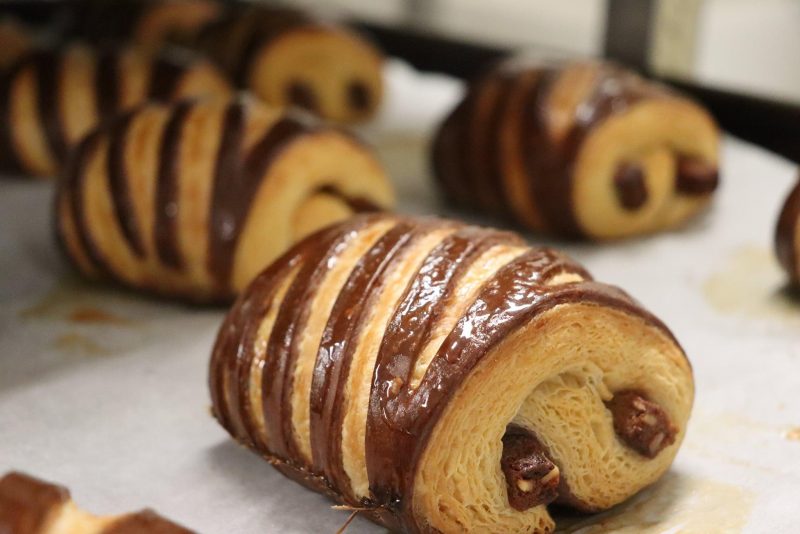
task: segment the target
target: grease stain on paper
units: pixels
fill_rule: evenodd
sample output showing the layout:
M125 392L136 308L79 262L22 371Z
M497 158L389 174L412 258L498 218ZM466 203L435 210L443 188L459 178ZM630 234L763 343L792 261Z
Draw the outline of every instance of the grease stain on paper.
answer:
M729 314L736 313L765 318L780 318L786 320L800 322L800 298L787 288L785 276L771 250L756 245L745 245L733 251L727 259L725 266L706 280L703 288L706 299L718 311Z
M91 338L77 332L68 332L57 337L53 344L55 348L64 352L81 355L98 356L105 356L111 353L109 350L103 347Z
M664 534L668 533L703 534L710 532L741 532L747 523L754 500L753 495L737 486L673 473L668 473L659 483L644 490L628 501L601 514L579 519L556 520L559 524L558 533L585 534L617 533L622 534Z
M108 303L115 303L115 299L111 295L99 291L72 277L59 280L55 286L35 303L19 311L18 316L22 319L28 320L43 319L55 319L85 325L101 325L128 326L134 323L131 319L121 316L106 309Z
M787 430L784 434L784 436L787 440L800 442L800 426L794 427Z

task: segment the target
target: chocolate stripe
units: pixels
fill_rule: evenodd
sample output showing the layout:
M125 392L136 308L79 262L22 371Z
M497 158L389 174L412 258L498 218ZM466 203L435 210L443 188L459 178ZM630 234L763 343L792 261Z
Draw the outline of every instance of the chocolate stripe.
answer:
M422 530L415 522L412 508L415 472L432 431L452 395L491 349L518 327L529 322L546 310L563 303L595 303L620 309L637 316L668 333L662 323L639 307L626 295L615 288L592 282L573 283L553 287L542 284L553 272L583 271L567 258L547 249L534 249L504 267L487 283L443 343L416 390L400 389L395 395L390 386L397 377L407 383L413 369L413 359L398 358L396 348L398 341L389 330L384 338L375 369L367 426L367 453L371 490L378 500L377 504L391 510L401 528L414 532Z
M171 115L164 128L160 146L156 186L154 236L156 252L161 262L170 267L179 268L183 266L183 260L178 239L179 188L178 183L180 172L180 145L183 128L189 117L194 103L190 101L183 101L171 110Z
M151 76L147 94L149 99L157 101L168 102L177 96L178 86L187 70L183 64L170 58L160 56L153 60L151 68Z
M99 120L103 122L114 115L117 111L119 106L119 59L116 53L110 52L100 53L96 63L95 80L95 89L97 101L97 109Z
M442 185L440 189L448 199L458 206L467 207L473 204L469 189L465 183L462 165L460 132L463 121L462 117L465 113L466 101L462 101L457 107L444 121L434 138L431 153L431 163L434 169L434 178Z
M350 482L342 464L342 444L341 427L344 414L342 408L351 363L365 319L365 314L369 315L370 306L377 297L388 274L409 247L425 234L425 229L411 223L401 223L381 237L355 264L348 279L340 291L322 335L316 359L310 393L310 435L313 457L314 472L321 473L342 493L346 502L357 504L357 498L349 492Z
M264 367L262 389L265 420L270 432L269 447L273 454L283 458L299 458L299 448L296 442L292 426L292 408L291 398L294 372L299 354L299 339L302 335L310 313L314 296L328 271L332 261L341 254L356 235L355 231L363 224L363 220L356 220L344 231L331 232L325 241L319 244L304 261L303 266L285 295L267 346L267 352L270 356Z
M59 185L61 195L66 194L70 197L68 208L75 227L75 234L81 248L94 268L104 275L111 273L111 269L102 252L93 239L86 221L85 204L84 200L86 172L88 163L98 149L101 136L104 132L100 130L96 130L83 139L72 152L67 165L67 169Z
M239 238L247 218L252 201L265 177L269 167L287 145L308 129L293 118L282 118L253 146L242 165L242 149L245 121L245 111L242 102L229 106L223 125L223 136L218 153L212 196L209 262L209 268L221 287L229 286L234 257Z
M61 81L63 66L63 60L60 54L47 51L40 51L35 55L34 62L37 81L37 100L43 132L56 166L60 166L66 158L67 152L67 141L62 122L61 111L61 101L63 88Z
M107 165L108 183L116 218L123 236L135 255L141 258L145 255L144 245L131 195L127 166L126 149L128 145L128 136L135 119L136 112L130 112L115 120L109 130L108 137L109 141Z

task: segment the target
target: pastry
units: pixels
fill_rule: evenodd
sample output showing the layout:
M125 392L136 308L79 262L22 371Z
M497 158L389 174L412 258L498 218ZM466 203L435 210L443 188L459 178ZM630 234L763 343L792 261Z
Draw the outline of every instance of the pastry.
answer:
M285 113L246 98L227 101L221 99L185 101L172 105L149 104L138 109L89 134L78 147L61 183L56 203L58 233L68 255L82 273L92 278L109 278L138 289L194 301L222 301L230 299L264 267L298 239L319 228L360 211L386 209L393 204L393 191L380 165L369 149L349 134L318 124L302 113Z
M223 11L223 4L215 0L113 0L84 0L76 2L71 12L74 19L73 27L70 31L74 36L99 44L117 44L121 42L131 42L149 50L157 50L168 41L194 35L200 28L219 17Z
M21 58L0 82L0 171L10 173L52 177L60 171L71 149L85 134L99 123L146 100L170 101L190 96L228 96L231 90L226 80L210 63L182 54L167 54L151 57L129 49L113 52L101 52L77 43L62 50L35 50Z
M777 255L781 265L788 275L792 285L800 286L800 181L787 197L781 212L776 230L775 242Z
M659 231L675 227L707 206L718 183L718 153L719 135L714 120L702 107L669 89L612 64L596 62L573 63L558 65L510 59L475 82L435 135L432 153L434 172L447 198L460 206L509 217L528 229L567 238L609 239Z
M214 416L235 439L268 460L285 475L352 508L397 532L550 532L554 526L546 505L556 503L589 512L614 506L655 481L668 469L683 438L693 399L693 374L683 351L668 329L621 290L594 281L582 267L554 250L528 247L514 234L438 220L366 214L324 229L296 245L257 277L238 300L221 327L211 356L209 381Z
M270 104L281 106L295 105L334 121L349 123L361 121L373 116L382 98L382 57L374 47L358 35L342 26L315 20L306 13L286 8L271 7L263 5L247 7L238 4L217 20L207 25L187 44L212 58L225 69L240 87L248 89Z
M95 516L78 508L66 488L40 480L18 472L10 472L0 479L0 532L7 534L193 534L191 531L172 522L149 510L114 516Z

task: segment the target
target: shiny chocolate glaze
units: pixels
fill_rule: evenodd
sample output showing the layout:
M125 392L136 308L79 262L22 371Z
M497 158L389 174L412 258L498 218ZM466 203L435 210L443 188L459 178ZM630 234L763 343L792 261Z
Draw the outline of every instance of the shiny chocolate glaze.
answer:
M791 283L796 286L800 286L800 265L798 265L797 234L798 223L800 219L800 181L786 199L779 217L775 234L775 246L776 254L781 265L789 277Z
M499 159L499 132L506 127L507 102L514 89L525 86L521 131L521 154L529 183L531 199L542 217L545 230L563 237L574 238L586 237L586 232L577 221L573 201L574 166L584 143L591 131L613 116L622 114L643 100L674 97L674 93L659 85L644 80L634 74L612 64L604 64L599 68L589 95L578 105L570 126L563 138L555 139L550 127L551 97L555 85L564 71L564 67L538 63L515 61L504 63L474 83L464 98L442 124L434 139L431 152L434 172L448 198L458 204L521 219L520 214L514 214L504 184L502 163ZM718 170L709 163L699 163L683 173L676 173L676 191L688 195L709 194L716 186ZM644 205L642 188L635 194L622 197L622 209L633 210ZM492 112L488 113L480 106L491 106Z
M154 239L157 254L161 262L173 268L179 268L183 266L183 261L178 240L178 212L180 207L178 201L178 183L180 155L180 145L183 129L190 116L193 106L192 101L183 101L176 106L165 126L159 150L156 189Z
M362 216L328 228L302 241L264 272L239 299L220 330L211 360L209 381L215 416L236 439L248 445L290 478L346 504L361 507L370 518L398 531L419 532L430 528L417 522L412 510L414 479L432 432L453 395L468 376L504 338L545 311L564 303L589 303L615 308L640 318L673 338L665 326L619 289L593 282L587 272L567 257L548 249L529 249L488 279L438 350L417 388L410 387L415 362L430 338L432 328L449 304L461 278L488 247L498 244L522 245L522 240L513 234L459 225L429 253L411 279L385 327L373 373L366 426L366 460L371 497L361 502L352 494L343 463L341 445L344 408L342 403L355 344L393 265L421 235L453 223L419 219L392 218L393 224L356 263L337 297L318 347L310 393L312 462L310 466L299 455L291 417L292 378L309 309L327 271L356 232L382 217ZM261 375L267 442L258 438L257 423L249 409L250 375L257 349L268 355ZM278 311L267 345L260 349L255 336L266 313L272 308L277 290L289 272L295 273ZM586 281L556 285L547 285L556 275L575 272ZM562 476L557 484L564 501L580 507Z
M108 183L115 215L123 235L132 251L141 259L145 253L143 239L140 230L140 226L136 216L130 189L128 168L131 164L126 156L126 151L128 144L128 137L133 121L136 116L136 110L118 117L110 123L107 168Z

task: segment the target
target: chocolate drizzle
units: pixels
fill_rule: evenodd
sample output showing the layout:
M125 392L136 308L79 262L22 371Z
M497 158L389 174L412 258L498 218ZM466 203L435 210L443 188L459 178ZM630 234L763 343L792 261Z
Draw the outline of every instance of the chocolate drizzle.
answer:
M222 127L223 135L220 145L215 170L210 221L209 268L220 287L226 287L229 283L237 243L248 214L250 205L267 170L280 151L309 128L291 117L284 117L271 127L269 131L250 151L243 163L243 144L245 120L245 107L243 103L237 102L228 107Z
M159 152L156 185L154 238L156 252L159 258L165 265L175 268L180 268L183 264L178 237L178 213L180 208L178 200L178 183L180 156L180 143L184 126L190 115L193 105L192 101L183 101L175 107L164 129Z
M384 235L359 259L339 294L330 315L330 319L323 332L316 360L310 394L310 425L314 472L321 473L337 488L345 492L343 496L347 502L357 503L356 497L347 493L350 484L342 462L341 440L341 428L345 413L342 401L351 363L365 317L369 314L371 302L378 297L385 279L392 266L412 243L424 234L426 228L406 223L400 223Z
M123 236L134 253L140 258L144 257L145 250L131 195L126 150L128 143L128 137L135 115L135 110L115 119L111 125L108 136L109 142L107 164L107 173L109 190L111 194L113 207Z
M181 81L186 71L185 65L168 57L158 56L152 63L151 79L149 84L148 95L150 100L167 102L176 96L179 82Z
M789 277L792 284L800 286L800 266L797 261L800 253L797 249L797 233L800 222L800 182L798 182L786 199L778 220L775 236L775 246L776 254L781 265Z
M119 72L119 60L117 52L104 52L99 55L96 65L95 78L95 89L97 101L97 113L101 121L107 120L108 118L113 117L120 107Z
M46 139L52 156L56 163L63 162L67 154L67 141L61 118L61 100L63 88L61 81L63 62L59 54L48 51L40 51L34 54L32 61L38 82L37 91L37 100L41 122Z

